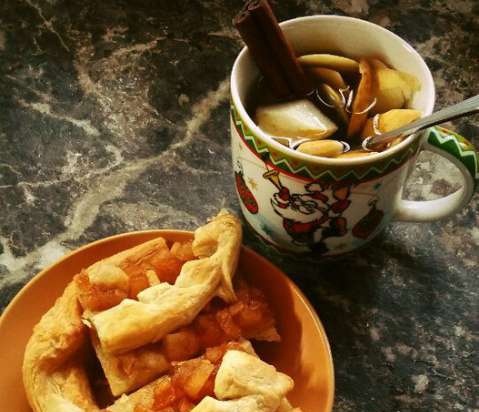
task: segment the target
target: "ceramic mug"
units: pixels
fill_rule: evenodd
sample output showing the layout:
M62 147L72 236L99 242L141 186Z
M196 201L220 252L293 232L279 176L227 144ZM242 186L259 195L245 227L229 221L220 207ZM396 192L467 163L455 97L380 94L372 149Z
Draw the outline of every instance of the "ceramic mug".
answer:
M384 152L361 158L347 159L321 158L294 151L273 140L257 127L245 109L246 98L259 74L246 48L240 52L233 66L231 78L231 145L236 187L245 219L261 238L281 249L296 252L315 252L326 255L344 253L360 247L373 238L392 220L415 221L431 221L451 215L466 205L472 196L478 176L478 157L472 145L465 138L441 128L433 128L426 132L410 136L399 144ZM394 68L413 74L420 80L421 88L413 97L409 107L420 110L424 115L430 114L434 108L435 92L432 76L423 59L409 44L393 33L373 23L345 16L321 15L294 19L283 22L281 26L297 54L324 52L339 53L352 57L377 56ZM402 189L421 149L437 153L456 165L462 174L463 184L459 191L439 199L427 201L411 201L402 199Z

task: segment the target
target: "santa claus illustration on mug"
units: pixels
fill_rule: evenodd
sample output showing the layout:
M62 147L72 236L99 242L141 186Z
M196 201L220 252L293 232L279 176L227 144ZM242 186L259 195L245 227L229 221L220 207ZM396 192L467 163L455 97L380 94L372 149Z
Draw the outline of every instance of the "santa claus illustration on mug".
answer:
M262 175L278 189L271 199L271 204L275 212L281 217L284 228L295 244L306 246L314 252L325 253L328 249L324 241L328 238L344 236L347 231L347 219L341 215L351 204L349 197L351 190L351 184L329 183L317 180L305 184L303 193L293 193L281 183L278 170L269 170ZM330 195L326 194L326 190L330 190Z

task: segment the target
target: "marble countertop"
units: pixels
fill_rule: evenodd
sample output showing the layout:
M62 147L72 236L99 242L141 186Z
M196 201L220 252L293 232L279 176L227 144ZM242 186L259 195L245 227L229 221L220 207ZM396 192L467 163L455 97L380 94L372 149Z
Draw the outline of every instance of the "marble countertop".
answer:
M194 228L223 206L239 212L231 173L228 124L229 71L241 43L230 22L241 1L89 0L2 0L0 6L0 305L3 309L24 284L42 268L75 247L114 233L151 228ZM305 291L320 315L332 345L337 378L336 411L478 411L478 351L479 197L477 193L468 207L450 219L426 224L394 223L371 246L345 257L318 262L283 257L246 234L246 243L282 267ZM479 81L479 3L473 0L439 1L340 0L332 1L294 0L273 2L280 20L308 14L333 13L361 17L384 26L410 41L426 59L437 84L437 108L477 93ZM422 156L405 192L410 198L429 199L444 195L459 186L451 166L428 154ZM475 117L455 122L455 129L479 143L479 121Z

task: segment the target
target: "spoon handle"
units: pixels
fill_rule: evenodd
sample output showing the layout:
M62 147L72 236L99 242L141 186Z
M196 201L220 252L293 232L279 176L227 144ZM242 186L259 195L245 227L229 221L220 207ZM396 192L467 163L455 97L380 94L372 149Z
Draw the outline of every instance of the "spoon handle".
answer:
M451 120L465 116L469 114L479 112L479 95L476 95L461 102L438 111L428 116L419 119L407 125L386 133L378 134L366 138L363 142L363 148L369 150L379 144L387 143L398 137L409 135L429 127Z

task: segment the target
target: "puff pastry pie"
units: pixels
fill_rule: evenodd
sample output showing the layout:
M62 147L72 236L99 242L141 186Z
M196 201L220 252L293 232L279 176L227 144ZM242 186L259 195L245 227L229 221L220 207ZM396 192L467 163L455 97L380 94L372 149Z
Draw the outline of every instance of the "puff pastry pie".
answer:
M274 319L263 293L235 275L242 238L241 225L235 216L223 210L214 219L196 230L193 242L171 243L160 237L96 262L76 275L52 308L45 314L35 328L25 351L23 370L24 385L29 402L34 412L215 412L232 411L276 412L295 411L285 397L293 386L293 380L259 359L248 340L279 341Z

